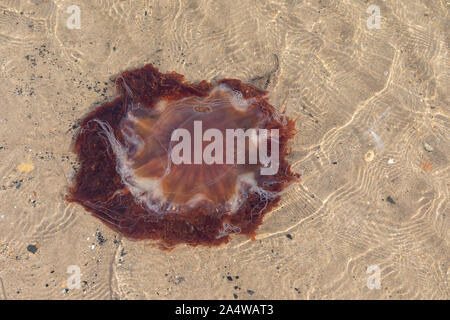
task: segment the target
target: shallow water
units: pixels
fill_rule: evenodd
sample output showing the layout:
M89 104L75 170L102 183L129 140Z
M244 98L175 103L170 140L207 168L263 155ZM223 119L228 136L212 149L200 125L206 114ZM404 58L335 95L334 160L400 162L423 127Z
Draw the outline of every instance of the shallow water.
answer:
M133 299L137 298L318 299L330 298L373 299L449 299L449 123L448 12L444 1L373 1L379 7L380 21L369 19L374 10L367 1L147 1L50 1L0 1L0 283L0 298L53 299ZM290 158L294 170L302 174L302 181L284 195L280 206L266 217L254 241L235 235L230 243L214 248L179 246L167 253L146 243L130 241L115 233L77 205L63 200L78 164L70 148L77 131L77 123L87 112L116 95L113 78L124 70L139 67L151 62L163 72L177 71L191 81L237 78L270 91L270 103L290 116L299 118ZM74 4L80 8L80 29L66 10ZM81 270L81 288L73 288L69 270Z

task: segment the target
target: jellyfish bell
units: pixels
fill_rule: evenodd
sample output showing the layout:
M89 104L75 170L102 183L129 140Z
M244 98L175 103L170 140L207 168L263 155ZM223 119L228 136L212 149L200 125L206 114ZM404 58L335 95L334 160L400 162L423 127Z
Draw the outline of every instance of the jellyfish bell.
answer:
M286 159L287 153L287 142L295 132L295 122L276 111L265 99L266 92L237 80L224 79L213 85L203 81L197 84L191 84L184 81L182 76L176 73L162 74L150 64L143 68L125 72L116 80L122 96L96 109L83 120L75 145L75 151L80 158L81 169L67 199L79 203L110 226L129 237L137 239L155 239L168 246L180 243L213 245L228 241L229 233L242 233L252 236L262 220L263 215L279 202L281 191L293 182L298 181L299 176L291 171Z

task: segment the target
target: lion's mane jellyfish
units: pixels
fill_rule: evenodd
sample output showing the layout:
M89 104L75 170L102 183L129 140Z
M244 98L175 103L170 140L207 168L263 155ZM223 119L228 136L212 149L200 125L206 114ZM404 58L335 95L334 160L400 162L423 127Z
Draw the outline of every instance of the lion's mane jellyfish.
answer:
M267 92L235 79L223 79L214 84L203 81L193 84L185 81L183 76L174 72L164 75L150 64L142 68L124 72L115 80L121 95L111 102L106 102L86 116L81 122L79 132L74 145L74 151L78 156L80 168L66 198L71 202L77 202L106 224L129 238L136 239L153 239L168 249L179 243L213 245L227 242L231 233L239 233L253 237L264 216L279 202L282 191L288 186L299 179L299 175L292 172L286 158L289 152L287 142L295 133L295 121L278 112L265 99Z

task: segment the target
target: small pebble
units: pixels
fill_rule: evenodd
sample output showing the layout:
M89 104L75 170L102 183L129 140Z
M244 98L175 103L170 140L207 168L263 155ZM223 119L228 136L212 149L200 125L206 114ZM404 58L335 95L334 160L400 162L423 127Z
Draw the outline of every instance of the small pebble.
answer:
M27 247L27 251L28 251L34 254L38 251L38 246L34 245L28 245Z
M392 204L396 204L396 202L391 198L393 197L389 196L385 199L390 203Z
M423 143L424 149L428 152L433 152L434 148L429 144L426 142Z
M364 157L366 162L371 162L374 158L375 154L374 154L373 150L369 150L365 155Z

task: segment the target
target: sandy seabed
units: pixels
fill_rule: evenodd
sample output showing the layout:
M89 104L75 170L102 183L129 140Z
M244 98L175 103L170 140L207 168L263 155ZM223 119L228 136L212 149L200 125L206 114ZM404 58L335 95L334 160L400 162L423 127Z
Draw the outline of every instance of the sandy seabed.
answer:
M449 155L449 120L448 9L445 1L300 1L187 1L103 1L1 0L0 11L0 299L432 299L449 299ZM177 71L191 81L237 78L270 91L270 103L298 120L290 158L293 170L302 174L302 181L284 195L279 207L265 217L254 241L238 234L227 244L212 248L181 245L167 253L144 241L130 241L114 232L75 203L69 204L64 199L79 164L71 149L80 119L96 107L116 96L114 78L124 70L140 67L151 62L163 72ZM71 17L74 4L81 10L79 30ZM80 288L74 288L73 275L80 270Z

